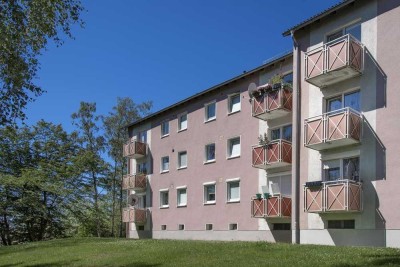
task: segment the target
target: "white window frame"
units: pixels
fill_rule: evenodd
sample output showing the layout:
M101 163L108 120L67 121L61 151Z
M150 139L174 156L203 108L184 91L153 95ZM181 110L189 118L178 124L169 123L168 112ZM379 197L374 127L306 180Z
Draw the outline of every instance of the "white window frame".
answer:
M228 230L233 231L237 231L239 227L238 228L238 223L229 223L228 228ZM236 229L232 229L234 228L233 225L236 225Z
M206 223L205 226L205 230L208 231L213 231L213 224L211 223ZM211 227L211 229L206 229L209 227L206 227L210 225Z
M161 138L163 138L169 136L170 130L169 124L169 120L167 120L162 122L161 123L161 128L160 126L161 130ZM168 132L164 134L163 133L164 128L165 126L164 127L165 124L168 125Z
M188 198L187 190L187 186L179 186L181 187L176 187L177 193L177 207L187 207L187 196ZM180 204L180 191L181 191L184 190L186 191L186 202L182 204L181 202Z
M329 32L325 35L325 42L329 42L328 39L328 37L334 34L341 32L341 36L347 35L346 30L359 26L362 27L361 19L358 19L340 27L341 28L336 28L336 29ZM361 42L363 40L357 40ZM361 32L362 30L362 28L361 27ZM336 39L331 40L332 41ZM338 38L340 38L339 36Z
M185 169L187 168L188 164L188 155L187 151L179 151L177 155L178 156L177 161L177 168L178 170ZM181 158L180 158L182 154L186 153L184 154L186 154L186 165L181 165Z
M162 224L160 228L161 230L162 231L166 231L167 230L167 226L168 225L164 224L163 225Z
M178 231L184 231L185 229L185 224L178 224ZM182 230L181 228L182 225Z
M160 209L167 208L169 208L169 202L170 204L169 197L169 189L160 189L159 192L160 200L160 204L159 202ZM166 192L168 197L167 200L168 204L163 204L163 200L165 200L165 196Z
M204 123L210 122L216 120L217 110L216 100L213 101L208 103L207 102L204 106L204 113L205 111ZM215 108L215 113L213 117L208 117L208 107L212 105L213 105L215 106L214 110Z
M148 135L146 130L142 130L144 131L139 131L137 134L137 136L136 140L142 143L147 143L147 141ZM144 137L143 139L145 140L142 140L142 138L143 136Z
M358 92L359 92L360 100L359 98L360 111L356 111L361 113L361 109L362 105L361 101L362 99L360 87L357 87L353 88L346 90L339 94L335 94L324 97L323 109L324 109L323 113L327 113L328 111L328 101L331 100L339 98L341 98L341 109L343 109L345 104L345 96L351 94Z
M216 198L217 193L216 182L206 182L208 183L203 183L203 204L206 205L212 205L216 204L217 196ZM208 200L207 192L206 188L210 186L214 186L214 196L215 200Z
M177 128L178 127L177 131L180 132L187 130L188 126L188 114L189 113L185 112L178 115L178 124ZM181 120L182 116L185 116L186 114L186 126L185 128L181 128L181 122L182 122Z
M165 156L161 157L160 172L161 173L165 173L169 172L170 163L169 156ZM163 161L164 158L168 158L168 169L163 169L164 166Z
M227 198L226 202L229 203L236 203L240 202L240 178L235 178L231 179L227 179L226 182L226 188ZM230 187L232 183L239 183L239 197L234 199L231 198L231 190L230 192L231 187Z
M227 159L231 159L240 157L241 155L241 136L234 136L236 137L232 137L228 139L227 140ZM231 146L231 142L236 139L239 139L239 150L240 150L238 155L232 155Z
M344 160L354 158L358 158L359 162L359 168L361 172L361 164L360 155L355 155L353 156L348 156L340 158L324 159L322 160L321 165L321 172L322 172L321 176L323 181L329 181L328 178L327 176L326 178L326 170L329 169L325 164L329 161L333 162L334 161L338 161L339 163L339 180L345 179L343 174L344 172ZM360 181L360 172L358 175L358 180L354 180L356 181Z
M228 97L228 115L234 114L240 112L241 110L241 96L240 92L235 92L237 93L229 94ZM239 100L239 109L235 111L232 111L232 99L237 96L238 96Z
M216 144L214 143L208 143L210 144L206 144L205 147L204 163L205 164L212 163L216 162ZM214 159L208 160L208 147L212 145L214 145Z

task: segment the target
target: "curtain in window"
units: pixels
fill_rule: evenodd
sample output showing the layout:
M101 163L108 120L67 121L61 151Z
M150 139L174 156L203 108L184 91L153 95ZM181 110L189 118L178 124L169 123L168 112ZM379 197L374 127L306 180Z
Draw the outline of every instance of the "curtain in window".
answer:
M238 138L239 139L235 139L231 140L231 156L239 156L241 151L240 150L240 139Z
M238 182L233 182L229 183L230 196L230 200L236 200L240 199L240 183Z
M235 112L240 110L240 95L236 95L231 97L231 108L230 112Z
M163 158L162 163L162 170L169 170L169 158Z
M187 194L186 189L181 189L180 191L179 189L179 194L178 198L180 199L178 199L179 203L177 204L181 205L185 205L187 202Z
M182 129L186 129L187 127L187 115L182 115L180 118L180 130Z
M207 155L206 156L207 158L206 159L207 161L214 160L215 158L215 145L213 144L209 145L207 145L206 152Z
M185 152L183 152L179 154L179 167L183 167L187 166L187 153Z
M345 179L349 179L358 181L359 179L359 157L355 158L343 159L343 178Z
M215 117L216 110L215 107L215 103L211 104L210 103L207 107L207 119L211 119Z

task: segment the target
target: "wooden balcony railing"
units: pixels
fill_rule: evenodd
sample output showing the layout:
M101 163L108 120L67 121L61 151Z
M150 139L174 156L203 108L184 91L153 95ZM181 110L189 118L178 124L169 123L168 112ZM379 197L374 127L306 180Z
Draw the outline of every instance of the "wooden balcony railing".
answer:
M129 140L123 147L123 156L136 159L139 158L146 156L147 144L145 143L134 140Z
M356 181L345 179L347 180L341 180L322 182L309 182L304 185L304 212L317 213L340 212L358 212L362 211L362 183Z
M273 168L287 166L291 165L292 161L292 146L291 142L282 139L278 139L270 142L265 145L257 145L252 147L252 163L253 167L264 169L268 169Z
M352 35L348 34L327 43L326 43L319 47L305 53L305 80L314 85L321 88L347 79L362 74L364 62L364 46L355 38Z
M144 224L146 221L147 214L147 210L145 209L135 208L133 207L123 208L123 217L122 215L123 222L132 222L138 224Z
M138 174L130 175L132 174L128 174L123 176L122 187L123 190L129 190L127 189L136 190L145 190L146 188L146 181L147 183L146 175L144 174Z
M292 103L293 95L292 88L287 85L283 85L277 89L269 90L263 93L259 96L252 98L252 116L264 120L268 120L278 118L286 115L292 112Z
M319 116L313 117L305 120L304 125L304 146L317 150L322 150L359 143L361 138L362 122L362 117L360 113L350 108L342 109L323 114Z
M251 203L251 213L252 217L259 218L272 218L291 217L291 207L292 201L290 196L283 196L277 195L279 196L271 196L266 199L262 199L252 198Z

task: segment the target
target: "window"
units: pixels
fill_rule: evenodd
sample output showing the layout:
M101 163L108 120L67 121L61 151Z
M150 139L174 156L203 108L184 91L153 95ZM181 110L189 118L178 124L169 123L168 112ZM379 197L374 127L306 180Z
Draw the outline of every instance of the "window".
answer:
M237 230L238 228L238 227L237 223L232 223L230 224L229 225L229 230Z
M169 134L169 121L165 121L161 123L161 137L168 136Z
M282 78L284 82L292 85L293 83L293 73L289 73L285 75L282 77Z
M169 206L169 191L167 190L160 190L160 207L163 208L168 208Z
M360 91L356 91L354 92L348 93L335 97L328 99L327 100L327 109L326 107L327 112L330 112L344 108L349 107L357 111L361 111L360 104Z
M229 159L230 158L239 157L241 152L240 141L240 137L236 137L228 140L228 151L227 155Z
M209 231L213 230L213 224L206 224L205 227L206 230Z
M185 151L183 151L178 153L178 169L182 169L187 167L187 152Z
M216 119L216 102L214 102L205 105L205 122L210 121Z
M273 230L291 230L291 224L289 223L273 223Z
M161 172L168 172L169 170L169 157L167 156L163 157L162 156L161 163Z
M183 114L178 117L178 131L182 131L187 129L187 114Z
M143 231L144 229L144 225L140 225L138 226L137 227L138 232L139 231Z
M292 140L292 125L287 125L282 127L274 129L271 129L271 141L281 139L283 139L291 142Z
M356 181L359 181L359 172L360 168L359 163L359 157L354 157L350 158L347 158L334 160L324 161L323 164L324 177L325 181L333 181L341 179L348 179Z
M357 40L361 41L361 24L357 23L359 24L354 24L350 26L344 28L327 36L327 42L333 41L333 40L337 39L346 34L350 34L356 38Z
M206 164L208 162L214 162L215 160L215 144L213 143L214 144L209 144L205 146L205 160Z
M139 132L137 138L138 141L145 143L147 142L147 131L141 131L143 132Z
M161 230L165 231L166 229L167 231L167 225L161 225Z
M187 204L187 189L185 188L178 188L177 191L177 206L179 207L186 206Z
M240 95L238 92L237 94L229 95L228 98L228 113L232 113L239 112L241 109Z
M236 180L234 181L228 181L227 184L227 201L230 202L236 202L240 201L240 181Z
M147 169L146 162L142 162L144 163L138 163L137 166L136 170L136 174L147 174Z
M328 220L328 229L355 229L355 220Z
M214 204L216 201L216 196L215 191L216 185L214 184L207 184L205 185L204 186L204 204Z
M183 224L178 224L178 230L183 231L185 229L185 225Z

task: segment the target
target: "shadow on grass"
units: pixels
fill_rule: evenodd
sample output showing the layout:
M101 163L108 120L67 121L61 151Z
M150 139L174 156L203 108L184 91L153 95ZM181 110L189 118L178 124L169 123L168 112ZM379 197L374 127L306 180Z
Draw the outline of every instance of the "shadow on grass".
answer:
M373 266L388 266L386 265L393 266L400 266L400 255L390 254L375 254L373 255L365 255L365 262L355 264L347 263L340 263L330 265L333 267L352 267Z
M63 266L67 266L74 265L78 262L76 261L62 261L64 262L48 263L38 264L30 265L26 265L24 266L31 267L49 267L56 266L54 267ZM121 266L129 266L142 267L146 267L161 266L161 264L149 264L142 262L131 262L131 263L124 265L118 265ZM1 267L10 266L8 267L15 266L22 266L20 265L6 265ZM107 264L103 266L111 266ZM99 265L97 266L101 266L103 265Z

